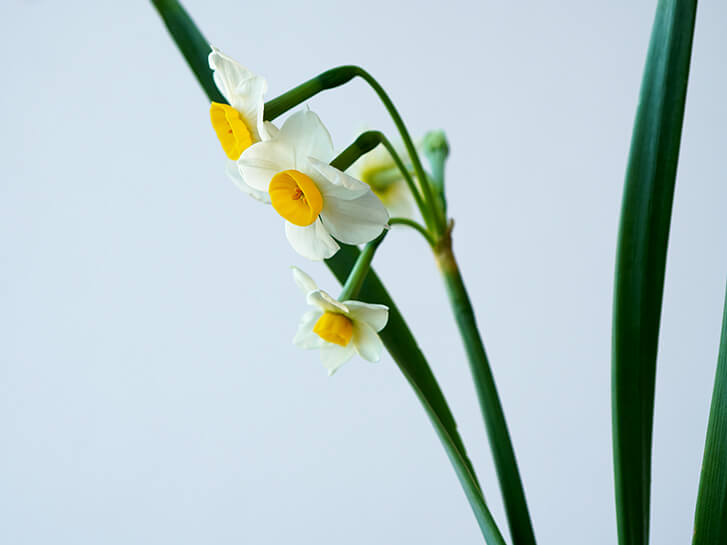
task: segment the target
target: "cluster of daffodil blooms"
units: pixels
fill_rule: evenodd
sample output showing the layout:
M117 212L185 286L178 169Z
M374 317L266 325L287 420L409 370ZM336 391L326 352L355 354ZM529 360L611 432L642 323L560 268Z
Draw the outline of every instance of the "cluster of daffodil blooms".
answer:
M274 209L285 221L285 235L294 249L306 258L325 262L344 288L337 299L320 289L308 275L293 267L293 277L312 309L302 317L293 342L300 347L319 349L322 362L331 374L356 353L368 361L378 361L385 345L428 416L448 456L488 545L505 545L505 539L492 514L446 398L402 314L370 264L374 254L391 225L404 225L419 231L433 251L466 352L498 478L512 545L535 545L535 534L513 446L487 353L454 251L444 188L444 169L449 150L443 132L429 132L417 147L395 105L381 84L366 69L352 64L333 67L265 102L267 82L212 47L178 0L152 0L163 21L211 102L211 121L228 159L227 172L243 191ZM641 545L649 540L649 479L653 417L654 381L666 253L696 11L697 0L659 0L649 48L626 177L614 292L613 367L614 466L620 542ZM379 131L365 131L336 156L330 135L317 115L306 109L292 113L278 126L271 123L320 93L343 86L357 78L366 83L386 109L402 141L400 150ZM727 482L724 460L727 381L727 317L726 311L695 523L695 544L708 545L725 542L724 499ZM424 169L420 155L429 161L429 170ZM384 304L358 302L359 297ZM412 88L423 83L410 79Z
M280 127L263 120L264 96L267 90L267 81L213 47L208 59L215 83L229 104L212 102L210 112L212 125L228 158L226 172L242 190L260 202L268 204L285 220L285 234L294 250L311 261L331 258L340 248L338 242L356 245L374 241L388 228L389 212L371 187L376 187L400 211L407 206L407 189L395 164L384 148L358 160L353 171L370 180L370 185L330 165L335 155L331 136L317 115L307 108L291 114ZM299 268L293 268L294 280L304 292L308 303L316 308L302 317L294 342L300 348L319 349L322 362L331 374L356 353L372 363L380 359L384 347L377 333L387 324L388 310L386 306L351 300L338 301L316 286L315 282Z
M210 45L177 0L161 0L153 2L209 99L211 123L227 158L226 172L243 192L268 206L283 219L286 238L296 252L307 259L324 262L343 287L337 298L320 289L310 276L293 266L293 278L311 308L301 318L292 342L300 348L318 350L323 364L331 375L355 354L372 363L379 360L385 347L421 403L445 449L488 544L505 545L502 535L490 512L451 411L438 382L406 321L371 264L375 251L393 225L414 228L428 244L438 265L465 348L500 478L508 520L519 545L534 545L520 539L533 536L522 484L504 416L472 306L452 248L452 220L448 217L444 169L450 151L443 131L432 131L415 143L395 105L381 84L361 66L345 65L331 68L266 101L267 82ZM319 93L343 86L357 77L367 84L387 111L402 142L394 145L381 131L363 131L347 147L335 153L331 137L318 115L301 105ZM429 168L424 168L422 156L428 160Z

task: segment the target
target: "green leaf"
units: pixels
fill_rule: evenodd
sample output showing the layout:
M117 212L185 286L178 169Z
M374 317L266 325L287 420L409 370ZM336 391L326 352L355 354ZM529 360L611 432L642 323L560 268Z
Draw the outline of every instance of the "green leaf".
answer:
M370 269L359 295L359 299L366 302L384 304L390 308L388 324L380 333L385 346L416 393L432 422L453 465L488 544L504 542L488 510L470 462L467 457L454 420L436 380L429 366L401 314L373 269ZM359 250L355 247L342 245L341 250L326 262L340 283L344 283L359 254Z
M615 484L619 542L623 545L647 545L649 533L651 464L654 392L658 338L669 231L697 2L693 0L659 0L645 66L624 188L616 265L613 319L612 355L612 416Z
M727 294L725 299L720 346L703 460L696 509L693 545L715 545L727 543Z
M374 271L370 269L361 287L359 299L367 302L385 304L390 308L387 326L379 333L387 349L414 390L431 421L442 443L468 499L487 543L491 545L504 545L504 541L487 507L480 487L458 431L456 424L442 392L428 364L398 309ZM217 92L212 79L212 74L207 64L198 61L209 53L209 47L194 23L177 1L154 1L173 38L186 57L190 66L211 101ZM343 245L338 253L325 263L343 285L360 253L357 247ZM367 152L371 144L364 139L358 144Z
M171 36L186 60L190 68L210 100L223 104L227 102L217 88L212 79L208 61L208 57L211 50L209 43L201 33L184 8L176 0L152 0L153 4L162 18Z

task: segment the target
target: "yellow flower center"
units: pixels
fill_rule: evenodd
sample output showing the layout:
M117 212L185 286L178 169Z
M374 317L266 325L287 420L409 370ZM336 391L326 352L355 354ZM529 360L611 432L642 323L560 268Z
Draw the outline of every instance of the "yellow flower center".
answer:
M229 159L236 160L240 157L243 151L253 144L253 135L238 111L227 104L212 102L210 109L210 113L212 125L225 152Z
M323 197L312 179L300 171L290 169L280 172L273 176L268 189L272 206L280 215L294 225L307 226L315 221L323 207Z
M353 333L353 323L349 318L341 314L329 312L325 312L317 321L312 331L327 342L336 344L342 346L346 346L351 340Z

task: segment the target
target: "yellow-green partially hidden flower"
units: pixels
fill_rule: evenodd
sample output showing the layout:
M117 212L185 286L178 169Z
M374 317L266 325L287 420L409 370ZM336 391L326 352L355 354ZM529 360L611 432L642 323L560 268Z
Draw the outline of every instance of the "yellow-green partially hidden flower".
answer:
M412 218L415 207L414 198L403 176L388 151L383 145L379 144L371 151L365 154L352 164L348 171L352 176L368 184L383 203L392 217L401 217ZM404 158L408 157L402 146L398 146L396 151L400 157Z
M276 134L269 139L255 144L244 151L238 162L244 183L259 192L266 192L272 207L286 220L285 230L288 241L299 254L311 260L321 260L333 256L339 249L338 241L348 244L363 244L376 238L388 223L389 215L381 202L366 184L329 165L335 153L330 135L316 114L308 110L302 110L291 115Z
M304 293L308 303L315 308L304 314L300 322L293 342L296 346L306 349L319 349L321 361L328 371L329 376L356 354L371 362L379 362L383 349L383 344L378 334L385 326L388 320L388 306L377 304L369 304L353 300L339 302L324 291L319 289L311 277L296 267L292 267L294 280Z
M262 202L270 202L265 193L254 190L245 183L238 171L236 163L244 150L255 143L267 139L278 130L272 123L263 121L264 97L267 90L267 83L264 78L253 73L211 45L212 49L208 59L216 86L229 104L212 102L210 109L211 122L228 160L226 171L240 189Z

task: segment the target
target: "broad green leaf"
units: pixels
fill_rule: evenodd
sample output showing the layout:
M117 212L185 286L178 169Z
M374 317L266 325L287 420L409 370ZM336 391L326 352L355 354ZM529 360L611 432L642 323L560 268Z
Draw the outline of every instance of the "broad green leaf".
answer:
M616 504L620 545L647 545L649 533L652 433L656 362L667 247L688 77L697 2L693 0L659 0L645 66L625 180L616 263L612 342L612 418Z
M712 399L696 508L693 545L717 545L727 543L727 296L726 294L724 309L719 353Z
M363 301L388 305L390 310L388 323L380 335L387 349L414 390L428 415L442 443L468 499L487 543L491 545L504 545L504 541L487 507L472 466L468 458L454 419L434 375L397 307L372 268L362 286L359 297ZM211 49L194 23L177 1L153 1L173 37L210 100L224 102L214 86L211 72L205 59ZM325 262L340 282L344 283L359 254L357 247L342 245L341 251ZM204 56L205 62L199 61Z

